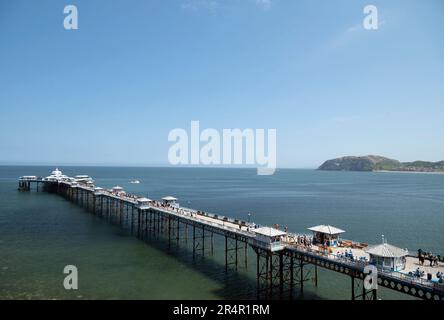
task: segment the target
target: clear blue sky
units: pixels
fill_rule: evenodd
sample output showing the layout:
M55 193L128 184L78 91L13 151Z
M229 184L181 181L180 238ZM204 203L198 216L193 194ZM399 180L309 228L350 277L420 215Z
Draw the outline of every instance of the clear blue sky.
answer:
M279 167L316 167L326 159L344 155L380 154L402 160L444 160L444 1L436 0L417 1L399 0L385 1L247 0L107 1L42 0L38 1L0 0L0 163L158 165L167 164L168 132L174 128L189 128L190 120L199 120L203 128L277 128L277 159ZM374 3L379 9L380 28L376 32L362 29L363 6ZM79 31L66 31L63 27L63 7L69 4L77 5L79 12Z

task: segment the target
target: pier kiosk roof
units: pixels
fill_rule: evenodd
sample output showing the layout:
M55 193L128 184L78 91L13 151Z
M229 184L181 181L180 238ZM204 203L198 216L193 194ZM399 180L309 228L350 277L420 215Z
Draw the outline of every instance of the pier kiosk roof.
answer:
M145 203L151 202L155 201L148 198L142 197L140 198L139 198L136 200L140 203Z
M309 230L320 233L331 235L338 235L344 233L345 231L341 229L328 225L318 225L320 226L315 226L307 229Z
M94 194L97 196L102 195L104 191L104 189L100 187L94 187Z
M172 201L177 201L178 199L174 197L170 196L165 196L167 197L163 197L162 200L169 202Z
M408 251L389 244L384 242L381 244L369 247L366 251L369 255L370 259L370 263L380 268L395 271L400 271L405 269L406 261L406 256L408 255Z
M408 254L407 250L391 245L387 243L383 243L381 244L369 247L366 251L368 254L381 257L388 258L403 257L408 255Z
M112 193L116 194L117 195L122 195L126 194L126 193L123 188L119 186L116 186L112 188Z
M262 227L252 230L257 234L270 237L275 237L285 235L286 233L280 230L274 228L268 227Z

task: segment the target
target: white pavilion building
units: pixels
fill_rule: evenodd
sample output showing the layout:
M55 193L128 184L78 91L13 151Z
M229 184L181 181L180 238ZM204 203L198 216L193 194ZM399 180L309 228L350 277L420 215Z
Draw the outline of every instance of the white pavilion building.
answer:
M369 247L366 251L370 257L370 263L380 268L393 271L400 271L405 269L406 261L406 257L408 254L408 250L404 249L391 245L385 242L381 244Z

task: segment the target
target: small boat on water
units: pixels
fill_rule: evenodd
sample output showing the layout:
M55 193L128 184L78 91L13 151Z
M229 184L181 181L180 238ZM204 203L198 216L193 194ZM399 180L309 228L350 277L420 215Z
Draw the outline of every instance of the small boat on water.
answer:
M141 182L138 180L131 180L130 183L133 184L138 184Z

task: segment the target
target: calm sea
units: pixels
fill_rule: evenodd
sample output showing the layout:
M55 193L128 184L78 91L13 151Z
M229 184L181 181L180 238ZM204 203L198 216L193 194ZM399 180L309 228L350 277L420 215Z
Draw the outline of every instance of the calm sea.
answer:
M169 250L163 241L144 243L56 195L41 193L25 193L17 191L17 177L24 175L47 176L54 167L0 166L0 299L201 299L256 298L254 252L249 251L249 265L238 272L225 272L222 245L216 240L214 255L192 260L191 248ZM251 220L260 224L287 226L290 231L307 233L306 227L321 224L330 224L347 230L343 237L369 243L380 243L382 233L389 243L414 251L420 248L444 254L444 174L337 172L326 172L311 170L278 170L274 176L257 176L255 169L139 168L82 167L59 167L67 175L88 174L96 180L96 184L103 187L123 186L126 191L156 199L169 195L179 197L181 205L243 219L251 212ZM350 282L347 277L328 271L320 271L318 288L308 283L303 299L348 299L350 295ZM63 287L63 268L67 265L76 265L79 271L79 291L66 291ZM384 299L406 297L383 289L379 296ZM129 184L132 179L139 179L141 184Z

